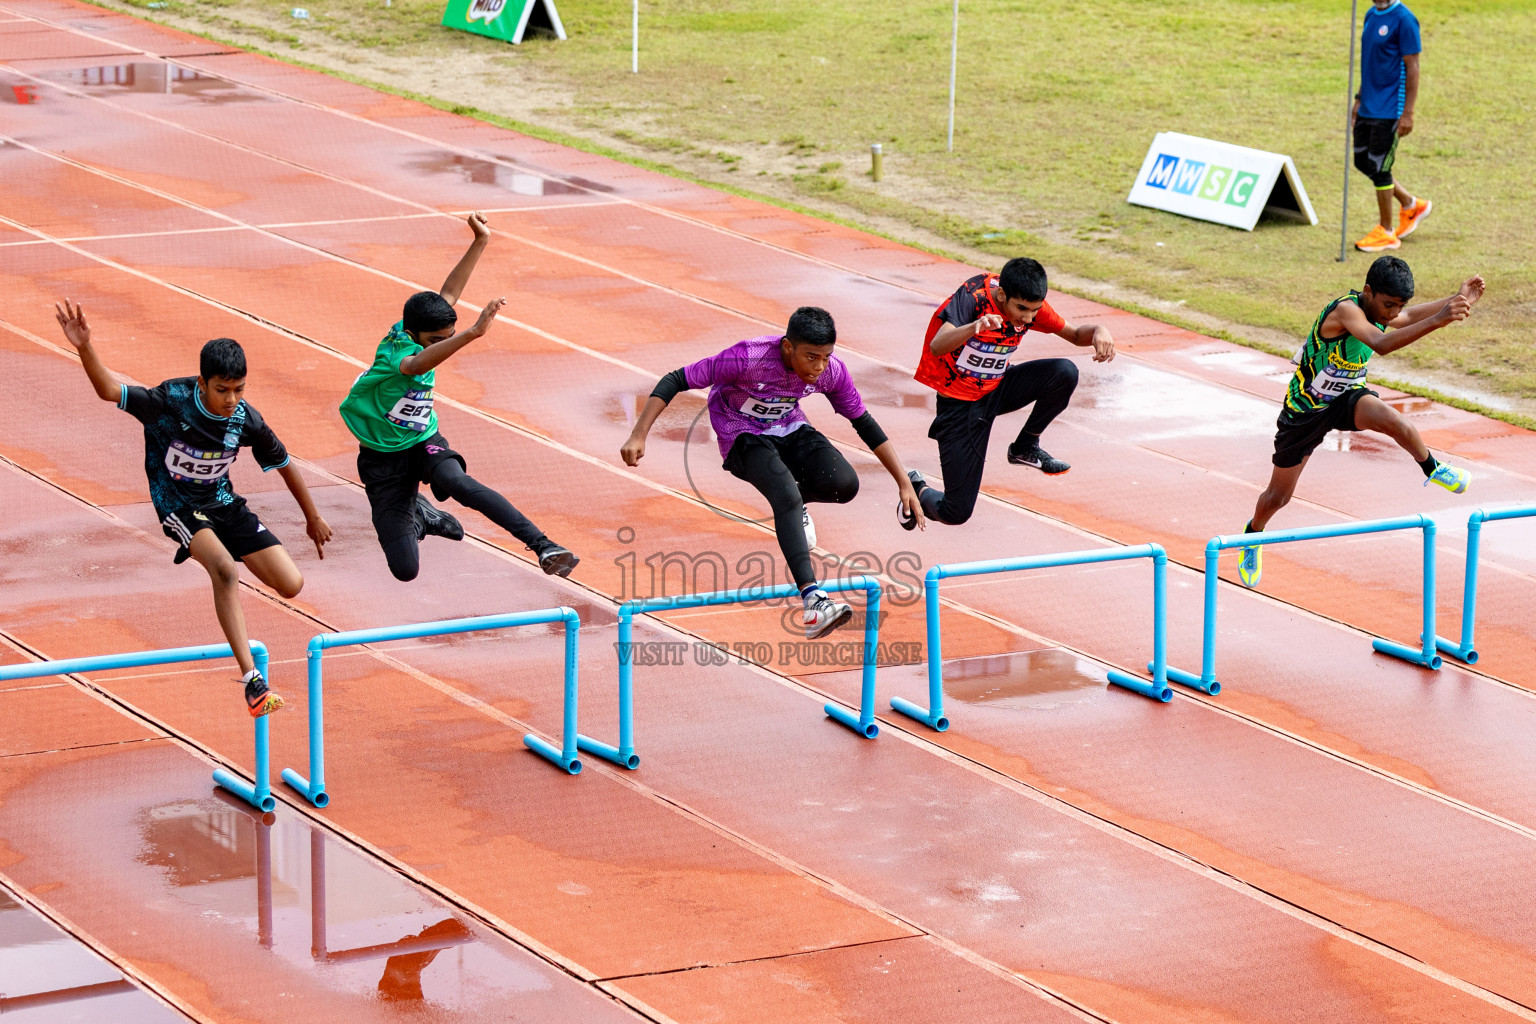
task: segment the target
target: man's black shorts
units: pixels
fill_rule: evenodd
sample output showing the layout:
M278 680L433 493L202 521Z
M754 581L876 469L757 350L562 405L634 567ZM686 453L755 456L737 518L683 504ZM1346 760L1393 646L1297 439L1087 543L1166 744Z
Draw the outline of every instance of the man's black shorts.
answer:
M1327 434L1333 430L1355 431L1354 406L1366 395L1377 396L1377 392L1359 386L1344 392L1321 409L1306 414L1296 414L1284 408L1278 420L1272 463L1279 468L1291 468L1297 466L1319 446Z
M450 448L445 438L438 432L430 437L398 452L382 452L360 445L357 468L371 507L373 521L381 542L389 540L395 532L414 528L414 513L418 484L430 483L434 468L445 460L456 461L467 471L464 458ZM434 496L441 502L449 497L433 489Z
M1356 168L1371 179L1378 190L1392 188L1394 183L1392 172L1398 140L1397 120L1392 120L1356 117L1354 128L1354 160Z
M211 529L232 557L239 560L252 553L281 544L280 540L265 527L241 498L232 504L200 509L185 507L176 510L164 517L161 522L164 533L180 545L173 559L176 565L186 561L190 554L189 546L194 535L203 529Z

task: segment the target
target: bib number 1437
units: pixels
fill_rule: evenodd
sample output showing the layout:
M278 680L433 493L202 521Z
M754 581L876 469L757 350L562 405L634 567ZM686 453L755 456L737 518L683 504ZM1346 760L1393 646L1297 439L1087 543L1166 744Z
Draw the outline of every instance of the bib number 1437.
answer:
M165 465L172 478L180 482L191 482L211 484L223 478L236 458L239 450L226 452L220 451L208 452L195 450L178 441L173 441L165 456Z

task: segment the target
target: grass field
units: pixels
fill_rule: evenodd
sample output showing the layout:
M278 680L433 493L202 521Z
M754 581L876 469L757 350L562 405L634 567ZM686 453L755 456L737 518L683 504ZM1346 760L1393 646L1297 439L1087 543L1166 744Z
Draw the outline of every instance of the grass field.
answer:
M964 0L955 153L945 153L950 4L943 0L646 0L642 4L642 74L629 74L629 4L623 0L562 0L568 42L536 39L516 48L439 28L438 0L310 0L310 21L289 18L290 0L172 0L152 13L229 38L263 34L272 51L345 68L378 80L380 66L418 72L415 85L384 81L548 125L727 184L850 216L906 225L995 257L1032 253L1057 270L1135 290L1237 324L1301 335L1326 299L1361 282L1369 257L1352 251L1345 265L1337 262L1348 8L1347 0L1027 0ZM1434 199L1437 212L1403 248L1425 296L1446 293L1473 271L1490 279L1488 299L1469 322L1418 343L1394 364L1405 373L1500 399L1536 399L1536 225L1526 220L1536 148L1531 112L1536 109L1536 1L1417 0L1426 43L1417 130L1400 148L1398 176L1410 190ZM1176 130L1293 155L1322 222L1316 228L1268 218L1251 234L1129 206L1124 198L1154 132ZM1369 182L1353 176L1350 241L1364 232L1376 215ZM869 142L885 144L887 180L877 185L867 177ZM550 101L542 113L506 99L530 88Z

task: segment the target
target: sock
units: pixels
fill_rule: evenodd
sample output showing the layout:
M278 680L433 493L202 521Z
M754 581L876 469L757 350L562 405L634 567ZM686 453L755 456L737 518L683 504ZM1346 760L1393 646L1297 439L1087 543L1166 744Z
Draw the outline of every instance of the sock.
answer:
M1262 532L1260 531L1256 531L1253 526L1251 520L1246 524L1243 532L1245 533Z
M803 602L807 605L811 604L817 595L821 593L818 581L814 581L802 587L800 592Z
M1437 468L1439 464L1432 452L1426 459L1418 463L1427 478L1431 477Z
M1040 439L1040 435L1025 431L1021 431L1016 440L1015 447L1020 450L1026 450L1034 447L1038 447Z
M244 674L241 681L248 684L255 680L260 674L258 670L253 668L252 670Z

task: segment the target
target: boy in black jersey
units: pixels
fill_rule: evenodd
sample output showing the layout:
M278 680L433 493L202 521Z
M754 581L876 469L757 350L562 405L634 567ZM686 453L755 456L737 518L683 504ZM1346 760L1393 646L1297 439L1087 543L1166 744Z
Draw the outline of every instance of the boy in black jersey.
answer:
M255 668L238 593L238 562L244 562L259 579L287 599L299 594L303 577L283 546L233 490L227 475L241 447L250 447L263 470L277 469L306 517L306 531L321 558L332 531L318 512L298 469L292 466L286 449L257 411L243 400L247 362L239 343L227 338L209 341L201 351L199 376L170 379L153 388L119 384L102 364L91 343L91 331L82 308L66 299L55 315L68 341L76 350L98 397L116 404L143 423L146 448L145 468L152 500L165 534L178 543L175 564L194 558L209 572L218 620L243 675L247 708L253 718L269 714L285 704Z

